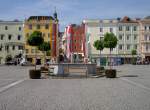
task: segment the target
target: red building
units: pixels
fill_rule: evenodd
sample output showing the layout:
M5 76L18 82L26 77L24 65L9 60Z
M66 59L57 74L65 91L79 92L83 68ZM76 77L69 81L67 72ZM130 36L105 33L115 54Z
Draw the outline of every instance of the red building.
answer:
M83 60L84 55L85 51L85 31L84 24L78 25L74 24L70 24L72 25L67 26L65 30L66 42L66 55L68 59L72 62L72 59L75 63L78 59L78 61L81 60L79 61Z

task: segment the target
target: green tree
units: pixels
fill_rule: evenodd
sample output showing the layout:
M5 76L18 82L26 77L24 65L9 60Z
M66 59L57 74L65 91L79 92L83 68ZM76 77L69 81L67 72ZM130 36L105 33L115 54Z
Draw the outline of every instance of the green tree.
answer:
M135 64L136 63L135 60L134 55L137 55L137 52L134 48L131 52L132 56L132 63Z
M102 40L96 40L93 45L96 49L97 50L101 51L100 52L100 59L101 57L101 52L104 48L104 41ZM101 65L100 64L100 66L101 66Z
M112 49L116 47L117 45L117 41L118 41L116 36L112 33L106 33L104 36L104 46L105 48L109 48L110 50L110 64L111 62L111 53ZM111 68L111 63L110 65L110 70Z
M28 37L27 42L30 46L34 46L35 48L35 60L37 56L37 47L43 43L44 41L43 36L42 38L42 33L38 31L35 31ZM35 71L36 69L36 59L35 61Z
M45 57L47 52L51 50L50 43L48 42L43 42L42 44L38 46L38 49L43 52L44 56L44 61L46 64L46 58Z

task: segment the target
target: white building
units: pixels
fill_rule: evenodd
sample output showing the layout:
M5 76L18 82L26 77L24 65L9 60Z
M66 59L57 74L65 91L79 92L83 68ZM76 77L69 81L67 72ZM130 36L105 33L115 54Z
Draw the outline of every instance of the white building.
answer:
M118 37L118 53L123 59L124 57L124 63L130 63L133 61L131 60L133 56L132 55L131 53L133 49L136 50L137 50L137 55L140 55L139 43L140 33L140 26L137 19L134 20L128 17L124 17L123 20L122 18L118 24L118 31L117 29L118 33L117 31Z
M117 37L118 41L118 45L112 51L112 62L114 62L114 64L131 63L131 59L132 57L131 52L133 49L137 50L138 55L140 54L139 45L139 39L140 33L139 28L139 24L137 20L133 20L127 17L122 18L124 19L113 19L95 20L83 20L83 22L85 25L86 40L87 46L86 45L87 53L88 57L93 61L91 62L95 62L99 63L99 51L95 49L93 45L96 40L102 39L104 38L104 34L109 33L114 33ZM105 48L102 52L101 59L102 57L101 63L105 65L107 64L109 55L109 49L107 49Z
M16 20L14 21L0 21L0 64L6 63L5 62L5 60L8 55L11 55L13 59L16 55L22 54L24 46L23 28L23 22L21 21Z
M93 45L96 40L102 39L104 38L104 34L112 32L113 33L116 35L117 35L117 26L118 20L114 19L108 20L110 19L106 19L104 20L84 20L83 22L85 25L85 32L87 36L86 38L87 40L87 52L88 56L92 61L93 62L97 62L99 64L100 53L98 50L97 51ZM106 48L101 52L102 54L101 58L103 58L103 60L101 60L101 63L106 63L106 58L109 57L109 53L110 53L109 49L106 49ZM112 56L116 56L118 54L117 47L116 48L112 50Z

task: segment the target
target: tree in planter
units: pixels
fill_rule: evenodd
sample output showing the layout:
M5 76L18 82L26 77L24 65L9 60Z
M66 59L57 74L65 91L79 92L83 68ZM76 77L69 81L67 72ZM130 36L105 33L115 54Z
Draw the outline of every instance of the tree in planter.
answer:
M106 33L104 36L104 47L111 49L110 50L110 64L111 62L111 53L112 49L116 47L117 45L117 41L118 41L116 36L112 33ZM113 70L111 67L111 63L110 65L110 70L108 70L106 71L106 75L107 77L112 78L116 77L116 70Z
M34 46L35 48L35 60L37 56L37 47L43 43L44 41L43 36L42 38L42 33L38 31L35 31L28 37L27 42L30 46ZM35 61L35 71L36 69L36 59Z
M43 52L44 56L44 63L46 63L46 57L45 57L47 52L51 50L50 43L46 42L43 42L42 44L38 46L38 49Z
M137 63L135 61L134 55L137 55L137 52L134 48L131 52L132 56L132 64L133 64Z
M101 52L104 48L104 44L103 40L96 40L93 45L96 49L97 50L101 51L100 52L100 59L101 57ZM101 62L100 65L101 67Z

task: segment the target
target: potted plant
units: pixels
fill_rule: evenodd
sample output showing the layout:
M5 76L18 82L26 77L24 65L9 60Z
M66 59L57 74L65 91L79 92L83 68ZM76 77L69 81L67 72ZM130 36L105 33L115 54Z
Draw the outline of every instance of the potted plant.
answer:
M97 67L98 74L99 72L100 74L104 71L104 67L102 66L101 65L101 52L104 48L104 41L102 40L96 40L93 45L96 49L97 50L101 51L100 52L100 57L99 55L100 61L100 67Z
M30 46L34 46L35 48L35 69L29 70L29 75L31 79L40 79L41 77L41 71L36 69L36 63L37 51L37 47L43 43L44 41L43 36L42 38L42 33L38 31L34 31L29 37L27 40L27 42Z
M110 69L105 70L106 77L109 78L115 78L116 76L116 70L114 69L112 69L111 60L111 53L112 49L116 47L117 45L117 41L118 41L116 36L112 33L106 33L104 36L104 46L105 48L109 48L110 50L110 54L109 59L110 57L109 61L110 59Z

